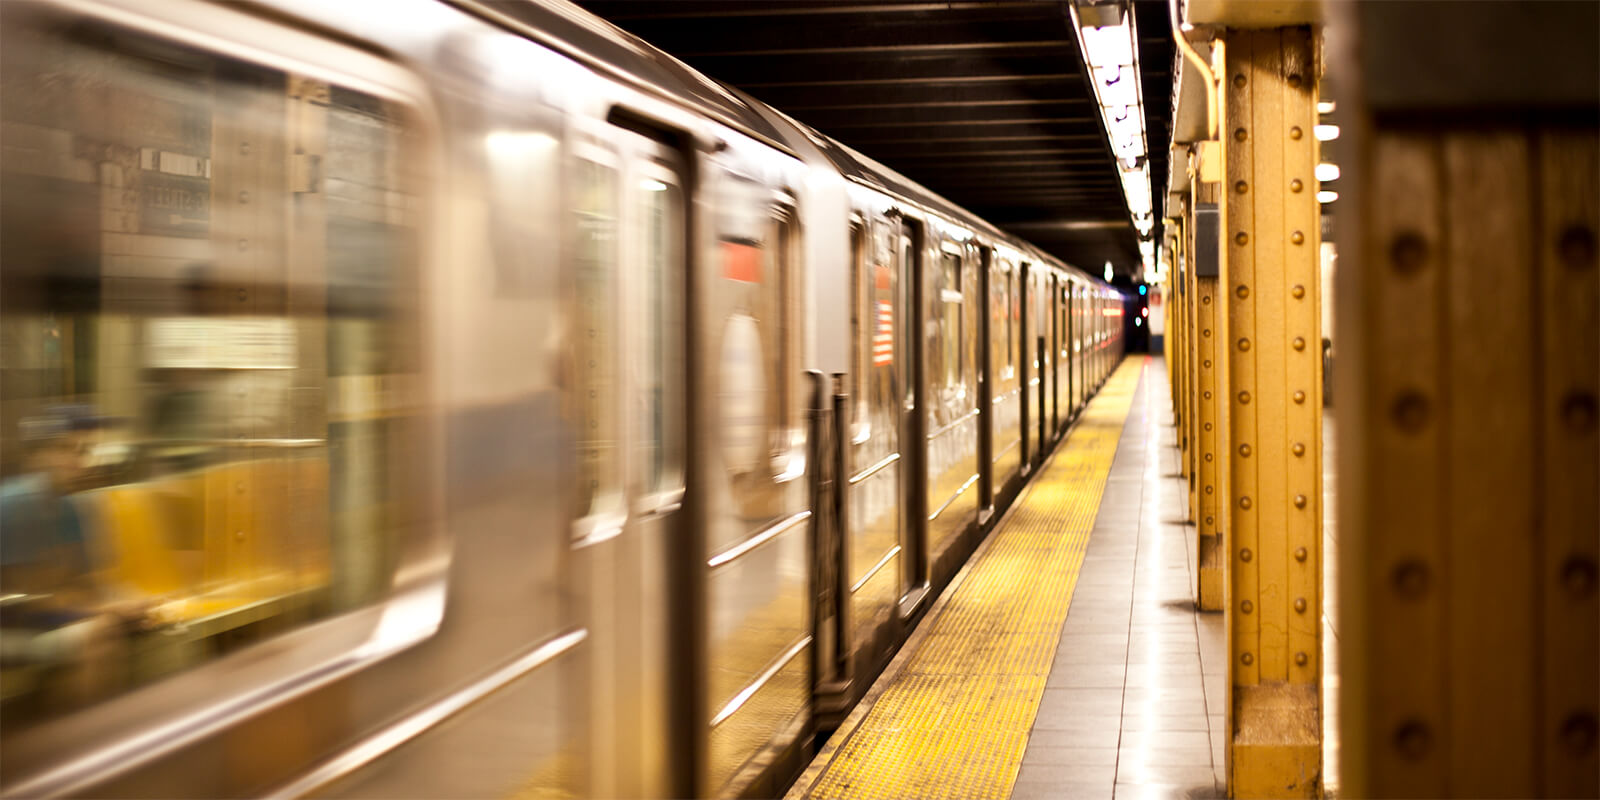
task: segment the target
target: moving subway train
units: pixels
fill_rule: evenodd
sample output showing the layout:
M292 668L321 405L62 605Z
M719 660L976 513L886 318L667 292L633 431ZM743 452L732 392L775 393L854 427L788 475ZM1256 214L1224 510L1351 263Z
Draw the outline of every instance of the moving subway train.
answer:
M1121 356L1121 300L1106 286L957 209L901 177L567 5L426 0L207 2L196 0L17 0L0 4L0 787L5 796L701 796L774 794L859 696Z

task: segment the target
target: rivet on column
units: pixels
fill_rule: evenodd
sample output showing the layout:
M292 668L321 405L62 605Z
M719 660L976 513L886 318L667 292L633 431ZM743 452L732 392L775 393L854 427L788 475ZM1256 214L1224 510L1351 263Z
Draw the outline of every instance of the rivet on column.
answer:
M1240 498L1239 505L1243 509L1248 509L1252 507L1252 500L1247 496Z
M1293 499L1293 503L1296 508L1301 509L1305 508L1307 504L1307 499L1305 495L1301 494L1297 494Z
M1305 452L1305 446L1300 443L1295 443L1291 449L1292 454L1298 457L1303 456Z
M1242 457L1248 457L1251 455L1252 449L1248 443L1243 443L1238 448L1239 452Z
M1246 77L1242 74L1236 74L1233 79L1233 85L1237 88L1243 88L1246 84Z
M1238 396L1239 402L1242 404L1248 404L1252 398L1248 391L1241 391Z
M1247 666L1253 664L1254 659L1253 654L1249 652L1246 652L1241 655L1241 662Z
M1304 297L1305 291L1304 286L1296 284L1291 290L1292 296L1297 299L1300 299Z
M1303 132L1301 128L1297 126L1295 126L1290 129L1289 135L1292 140L1300 140L1303 136Z
M1250 348L1250 342L1248 338L1241 338L1238 343L1238 349L1241 351L1248 351Z
M1298 231L1294 231L1290 237L1291 244L1299 245L1303 243L1305 238L1302 232Z
M1248 136L1246 129L1241 127L1234 131L1234 137L1236 141L1243 142L1247 140Z
M1245 562L1249 562L1253 559L1253 554L1251 550L1247 548L1240 550L1239 556L1241 561Z
M1301 192L1303 189L1303 183L1298 179L1293 179L1290 183L1290 188L1292 192L1297 193Z
M1243 600L1240 605L1241 612L1244 614L1248 614L1252 613L1254 607L1252 601L1248 600Z
M1304 391L1296 391L1293 395L1293 401L1297 404L1303 404L1305 400L1305 395Z
M1294 601L1294 608L1297 613L1305 613L1308 606L1304 597L1298 598Z
M1297 652L1295 656L1295 662L1297 666L1301 666L1303 667L1307 665L1309 660L1308 655L1303 651L1301 652Z
M1428 421L1430 409L1428 399L1417 391L1409 391L1400 395L1394 402L1391 409L1391 416L1396 426L1407 432L1415 433L1421 430Z
M1211 431L1213 426L1211 422L1206 422L1203 428L1207 431Z
M1249 295L1249 291L1248 287L1244 285L1236 286L1236 296L1241 299L1246 299Z
M1236 244L1242 246L1247 244L1249 240L1247 233L1241 231L1236 234L1235 239Z
M1297 562L1305 562L1308 557L1308 550L1304 547L1299 547L1294 552L1294 557Z
M1431 749L1432 741L1431 732L1427 725L1419 720L1413 719L1405 722L1398 728L1395 734L1395 746L1402 756L1411 761L1418 761L1427 755Z
M1203 393L1204 399L1208 400L1212 398L1212 393L1208 390Z

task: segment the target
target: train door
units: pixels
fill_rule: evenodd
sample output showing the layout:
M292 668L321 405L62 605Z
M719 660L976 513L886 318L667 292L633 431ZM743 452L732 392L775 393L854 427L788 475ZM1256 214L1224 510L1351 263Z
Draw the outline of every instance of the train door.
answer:
M1059 275L1052 273L1049 279L1049 292L1052 323L1048 356L1052 364L1051 375L1051 437L1053 438L1060 429L1064 415L1061 408L1061 380L1060 339L1063 327L1060 323L1060 280Z
M1076 374L1076 359L1073 352L1074 348L1073 344L1077 326L1077 322L1074 315L1075 282L1069 276L1062 291L1063 315L1065 322L1065 332L1062 345L1062 356L1065 370L1067 374L1067 395L1070 408L1069 417L1079 411L1081 407L1077 392L1079 380Z
M683 754L669 751L668 705L673 647L668 636L672 595L666 566L681 534L685 476L687 290L686 245L687 225L682 162L674 148L653 139L611 127L605 134L612 147L578 145L573 168L573 204L576 215L577 347L574 366L587 390L576 399L582 479L589 489L591 512L578 536L595 576L589 605L595 650L593 687L596 709L591 722L596 761L592 787L598 795L670 796L669 771Z
M926 548L928 505L927 482L927 439L928 377L926 367L926 278L924 274L925 230L919 222L901 217L898 222L897 271L902 289L903 324L899 331L900 352L905 354L902 426L902 441L907 463L903 471L905 507L911 512L903 514L899 528L902 559L900 610L901 616L910 616L928 591L929 572Z
M1032 383L1036 370L1033 359L1032 315L1031 308L1033 292L1031 286L1032 264L1023 261L1019 268L1018 290L1020 294L1017 304L1020 313L1019 326L1019 352L1018 356L1019 374L1018 384L1021 401L1020 427L1022 475L1030 474L1036 449L1032 443L1030 422L1037 414Z
M979 246L978 300L977 379L977 406L979 410L978 470L980 514L986 514L993 507L994 481L993 473L995 408L993 400L995 379L992 346L994 307L991 281L993 252L991 248Z

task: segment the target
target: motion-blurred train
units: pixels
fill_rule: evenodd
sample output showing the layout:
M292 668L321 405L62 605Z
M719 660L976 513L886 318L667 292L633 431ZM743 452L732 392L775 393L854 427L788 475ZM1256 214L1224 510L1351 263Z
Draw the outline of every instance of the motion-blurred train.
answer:
M726 796L780 793L819 735L843 717L1122 355L1117 293L813 130L703 76L589 15L559 2L11 0L0 4L0 791L5 796Z

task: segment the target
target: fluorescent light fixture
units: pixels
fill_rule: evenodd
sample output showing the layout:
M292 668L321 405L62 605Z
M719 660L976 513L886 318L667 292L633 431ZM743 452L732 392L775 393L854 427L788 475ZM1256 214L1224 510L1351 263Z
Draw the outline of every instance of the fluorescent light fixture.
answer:
M1322 190L1317 193L1317 199L1319 203L1324 204L1335 202L1339 196L1337 192L1326 190Z
M1148 152L1138 59L1138 31L1130 0L1074 0L1069 6L1084 66L1089 69L1110 149L1117 160L1130 219L1143 238L1153 230L1151 189L1147 168L1140 163Z
M1108 283L1112 281L1114 273L1112 264L1107 260L1104 265L1104 280Z
M1336 109L1335 103L1331 101L1319 101L1317 104L1317 114L1328 114L1333 113Z
M1318 124L1314 126L1314 137L1319 141L1329 141L1337 139L1340 134L1340 130L1339 126L1330 124Z
M1340 176L1340 170L1337 164L1323 162L1316 165L1315 170L1315 177L1320 182L1326 182L1337 180Z
M666 191L668 187L665 183L652 179L644 179L639 182L639 187L645 191L658 192Z

